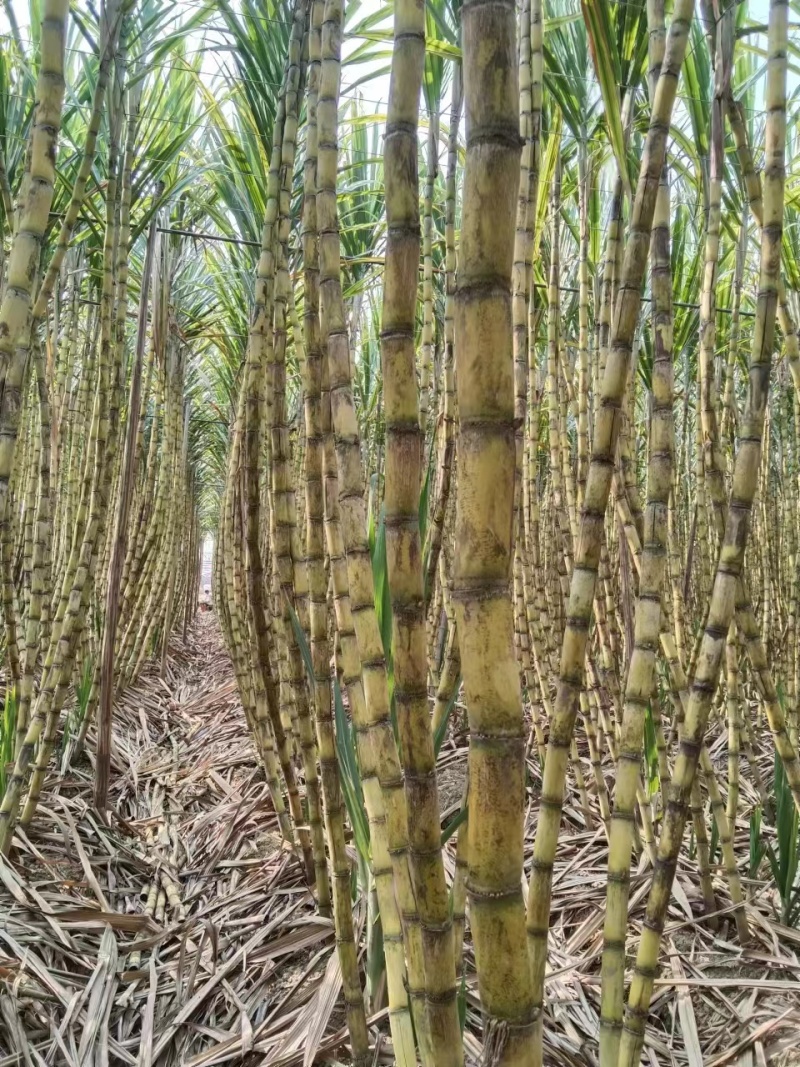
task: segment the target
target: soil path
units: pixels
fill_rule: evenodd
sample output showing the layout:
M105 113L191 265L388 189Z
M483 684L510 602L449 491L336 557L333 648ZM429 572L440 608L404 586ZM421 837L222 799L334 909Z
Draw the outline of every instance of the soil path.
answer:
M53 766L36 820L28 833L18 833L11 862L0 861L0 1066L113 1067L213 1067L219 1063L289 1067L348 1062L332 923L317 916L298 861L282 844L262 772L257 764L214 613L200 614L187 642L173 642L164 679L151 667L114 708L110 825L93 809L94 739L70 767L63 753ZM778 927L763 886L751 882L748 909L754 941L745 951L734 940L720 877L720 927L715 931L702 913L696 865L682 854L644 1053L651 1064L757 1067L762 1063L795 1064L800 1021L800 932ZM587 828L581 810L568 804L556 868L545 1026L545 1063L550 1067L587 1067L596 1063L606 848L599 820ZM439 754L439 773L445 819L459 808L467 737L456 727ZM484 1062L472 943L467 938L465 998L467 1064ZM632 878L634 901L629 952L635 951L649 875L639 870ZM376 1063L393 1063L385 1010L371 1016ZM531 804L525 854L531 856L536 810ZM537 763L531 759L531 798L540 792ZM450 878L454 871L453 836L444 856ZM749 827L743 819L736 829L744 848ZM359 901L355 919L362 927L367 918Z
M31 831L18 835L11 861L0 866L0 1064L123 1065L205 1067L228 1062L302 1064L302 1045L293 1034L307 1030L310 1015L322 1024L319 1035L339 1025L333 1012L339 988L331 924L316 917L296 860L282 847L262 772L256 766L230 664L213 614L200 615L187 643L173 642L164 679L151 668L115 707L112 754L111 819L107 827L92 806L93 755L80 756L71 767L53 769ZM95 750L91 730L87 752ZM334 1049L339 1034L325 1044Z

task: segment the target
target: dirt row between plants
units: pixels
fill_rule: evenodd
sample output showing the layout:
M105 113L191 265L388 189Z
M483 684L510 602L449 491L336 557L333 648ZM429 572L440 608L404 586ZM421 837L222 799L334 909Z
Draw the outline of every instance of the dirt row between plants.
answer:
M17 836L11 860L0 864L0 1064L122 1065L204 1067L227 1062L302 1064L306 1028L315 1019L321 1043L333 1051L345 1036L335 1016L338 982L331 922L318 918L294 857L282 847L264 778L255 761L230 666L213 613L200 616L187 642L173 641L165 677L150 669L115 707L112 752L111 816L107 825L93 807L93 739L71 767L51 773L34 824Z
M317 916L298 861L281 841L263 775L255 761L230 665L213 613L200 615L186 642L173 641L164 678L152 667L115 707L112 753L111 816L106 823L93 807L93 735L85 754L52 770L35 822L28 832L18 831L11 861L0 861L0 1065L203 1067L228 1063L290 1067L347 1060L339 973L331 922ZM800 933L780 926L764 883L751 882L748 913L754 941L744 950L736 942L723 880L715 878L719 916L703 916L696 864L683 849L645 1048L646 1064L717 1067L799 1063L795 1049L800 1035ZM545 1027L545 1061L549 1067L586 1067L597 1063L600 964L607 848L597 812L589 826L576 800L568 803L555 873ZM445 818L458 808L468 747L461 708L438 760ZM481 1018L471 941L467 936L463 991L468 1064L482 1063ZM641 865L632 875L633 922L629 930L629 961L632 965L650 874ZM393 1063L385 1009L370 1017L376 1063ZM540 783L535 752L531 757L526 853L530 858ZM444 852L447 874L454 875L454 836ZM747 822L738 824L739 850L746 849ZM361 928L367 919L363 900L354 910Z

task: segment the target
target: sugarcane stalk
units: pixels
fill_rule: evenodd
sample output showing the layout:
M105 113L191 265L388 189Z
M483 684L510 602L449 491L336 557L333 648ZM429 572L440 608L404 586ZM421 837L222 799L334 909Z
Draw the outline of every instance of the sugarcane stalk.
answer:
M704 735L711 700L717 683L728 630L733 617L761 458L762 436L766 411L777 305L784 204L786 96L786 51L788 6L780 0L771 0L766 100L767 110L763 211L759 292L751 353L748 403L742 421L742 436L734 467L730 504L695 676L691 686L679 756L676 763L672 792L668 804L627 1008L618 1067L633 1067L638 1063L663 926L686 816L686 808Z

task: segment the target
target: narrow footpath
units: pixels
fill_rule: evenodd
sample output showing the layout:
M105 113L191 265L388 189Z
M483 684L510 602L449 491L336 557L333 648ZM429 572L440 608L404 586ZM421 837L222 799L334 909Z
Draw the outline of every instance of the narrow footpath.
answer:
M308 1064L318 1051L333 1053L345 1036L336 1006L340 984L331 922L317 917L296 860L282 845L261 769L257 768L230 665L214 614L200 614L187 642L173 641L164 679L154 665L115 707L109 827L92 807L94 738L91 730L87 752L65 769L55 760L33 827L18 834L10 861L0 861L0 1067L14 1064L104 1067L108 1065L204 1067L226 1063Z

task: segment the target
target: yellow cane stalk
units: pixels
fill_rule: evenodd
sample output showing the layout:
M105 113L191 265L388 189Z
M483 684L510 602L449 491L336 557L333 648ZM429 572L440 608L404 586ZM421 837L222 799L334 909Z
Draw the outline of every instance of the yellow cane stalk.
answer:
M408 858L422 935L424 980L429 1015L435 1006L437 1021L430 1028L437 1041L436 1064L462 1063L449 900L441 851L441 825L427 687L427 647L418 513L424 445L415 366L414 331L420 246L417 132L418 106L425 55L425 8L412 0L397 0L394 11L394 43L384 151L387 227L381 331L380 335L386 429L385 484L384 491L387 565L392 608L392 640L398 737L408 812Z
M56 150L65 89L64 74L64 56L69 6L68 0L46 0L41 11L40 65L36 88L36 99L30 143L29 166L23 180L19 222L13 237L0 304L0 378L4 383L3 404L6 414L4 430L0 444L0 514L3 510L13 462L21 403L21 389L25 366L14 366L16 350L27 348L31 326L32 298L40 267L42 247L54 194Z
M525 737L514 643L513 607L510 595L515 461L514 420L514 369L511 302L511 279L516 203L520 181L519 102L514 4L474 0L461 9L467 142L458 286L456 296L456 338L459 460L453 588L470 731L469 766L470 795L467 887L481 1001L485 1019L487 1060L506 1067L531 1063L534 1019L521 887L523 839Z
M766 101L767 111L761 255L759 290L750 364L750 384L747 407L743 418L740 447L735 462L731 496L717 570L691 689L670 800L667 809L628 1004L619 1057L619 1067L634 1067L638 1063L663 927L686 816L686 808L732 618L749 530L750 513L758 478L777 310L784 203L786 112L786 55L788 5L781 0L772 0L770 7Z
M674 451L672 350L672 303L669 234L669 187L663 174L653 220L652 265L654 353L652 376L652 403L647 480L647 502L644 519L645 541L642 549L639 592L636 602L634 645L628 673L620 737L609 847L601 995L601 1067L616 1067L624 1004L625 944L634 813L642 760L645 717L656 679L656 657L661 616L661 592L666 570L668 500L672 481Z
M319 330L319 276L317 246L316 187L317 129L316 113L320 70L320 26L324 6L317 0L312 5L308 42L308 79L303 211L304 313L304 410L306 441L305 468L306 534L305 539L309 586L310 645L313 669L313 699L328 846L333 880L333 912L351 1044L356 1063L369 1056L369 1043L358 966L351 902L351 870L345 842L344 807L339 776L333 725L324 544L323 428L321 418L322 353Z
M326 0L321 42L321 75L318 104L317 219L319 232L321 333L327 352L332 423L334 433L342 539L345 552L352 618L357 641L366 709L362 726L368 735L385 810L386 835L403 929L409 989L423 1064L450 1063L450 1057L461 1058L461 1048L444 1047L447 1026L438 1024L451 1012L451 1004L428 1001L426 996L421 929L408 868L408 820L401 768L389 712L386 664L375 610L366 518L358 420L353 400L348 337L341 284L339 223L336 197L338 157L337 117L341 75L341 26L343 14L341 0Z
M535 1006L537 1018L534 1064L542 1063L544 981L552 879L563 802L566 768L583 681L583 668L612 473L621 412L650 241L650 234L666 152L667 135L694 7L692 0L678 0L673 12L661 74L658 80L631 218L630 233L625 253L622 281L594 425L593 446L578 540L562 652L560 677L551 725L529 891L527 924L532 960Z

